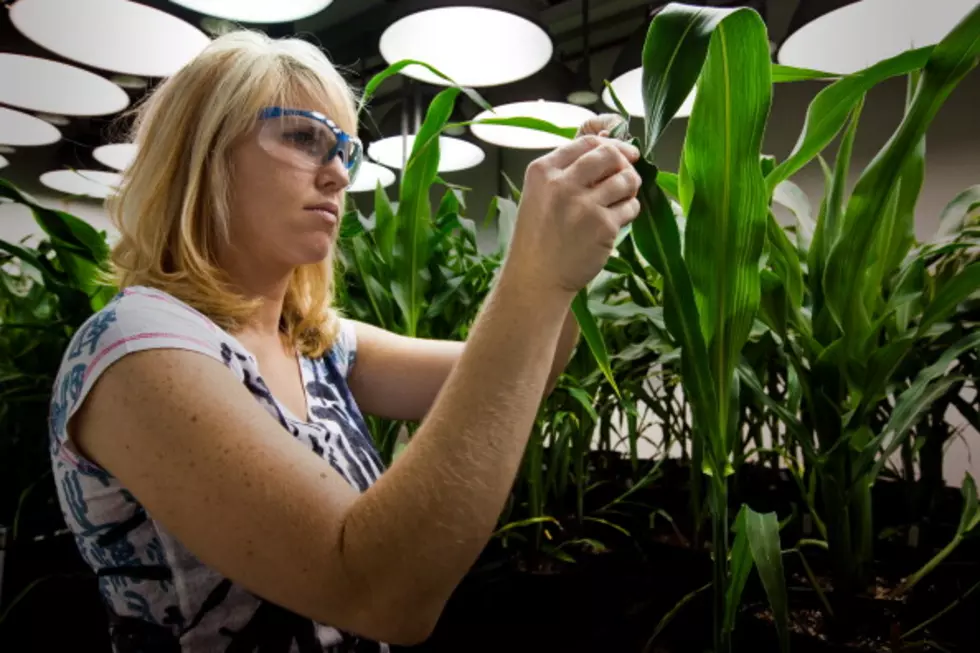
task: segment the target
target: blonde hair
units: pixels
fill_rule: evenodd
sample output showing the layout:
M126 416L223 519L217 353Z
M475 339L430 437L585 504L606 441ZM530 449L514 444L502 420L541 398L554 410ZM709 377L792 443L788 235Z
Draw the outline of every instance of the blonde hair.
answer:
M354 92L327 58L316 46L298 39L273 39L258 32L236 31L217 38L194 59L160 85L136 110L132 138L139 145L137 155L125 172L118 193L107 200L107 209L121 236L111 253L111 273L117 286L147 285L168 292L202 312L227 331L240 330L254 314L259 304L233 291L227 275L217 264L218 244L228 239L231 182L230 151L234 141L254 127L260 109L271 104L281 106L299 94L318 100L341 129L355 134L357 122ZM320 357L334 342L338 329L337 315L331 306L334 293L333 254L322 262L296 267L289 282L280 323L284 339L307 356Z

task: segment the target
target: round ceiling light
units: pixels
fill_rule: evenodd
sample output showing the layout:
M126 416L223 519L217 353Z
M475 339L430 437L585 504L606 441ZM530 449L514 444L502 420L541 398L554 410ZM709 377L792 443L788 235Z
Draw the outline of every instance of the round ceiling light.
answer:
M71 195L104 199L113 193L121 182L122 178L119 174L92 170L56 170L45 173L40 176L41 183L49 188Z
M347 190L350 192L373 192L379 183L383 188L392 185L396 179L395 173L391 170L381 165L367 161L363 161L359 169L355 180Z
M57 128L49 123L34 116L0 106L0 144L16 146L40 146L54 143L61 139L61 133Z
M9 164L9 162L4 156L0 155L0 169L7 167Z
M105 166L121 171L127 168L135 157L137 150L137 145L130 143L119 143L100 146L93 151L93 157Z
M437 172L451 172L471 168L480 164L485 159L485 153L480 147L461 139L449 137L439 137L440 159ZM390 168L402 169L403 141L405 152L410 153L414 143L414 136L405 137L397 136L392 136L375 141L368 146L367 153L375 161Z
M449 6L428 9L407 15L390 25L381 36L379 50L388 64L405 59L425 61L461 85L475 87L497 86L528 77L545 66L552 57L553 45L548 33L532 20L516 13L483 7ZM401 71L405 75L435 85L449 85L446 81L420 66L410 66Z
M976 5L976 0L862 0L832 11L806 23L790 34L779 50L778 61L782 64L816 69L838 74L851 74L908 50L935 44L944 38ZM819 12L819 4L810 9L805 2L799 9Z
M99 69L136 76L167 77L172 75L208 45L209 38L194 26L172 15L151 7L126 0L88 0L68 3L63 0L18 0L10 10L11 21L20 32L39 45L66 58Z
M576 128L590 118L595 117L595 113L583 107L565 103L540 100L517 102L495 107L493 112L485 111L475 116L474 121L490 118L530 117L546 121L559 127ZM527 128L486 124L473 124L471 129L475 136L487 142L503 147L522 149L552 149L568 142L567 138Z
M623 106L633 117L645 117L642 93L642 68L637 68L627 72L613 80L610 84ZM689 117L693 108L696 91L692 89L691 93L676 113L674 118L684 118ZM604 104L614 110L618 109L608 88L605 88L602 96Z
M99 116L119 112L129 104L129 98L124 90L106 79L77 67L50 60L30 56L8 53L0 53L0 79L5 80L0 86L0 103L40 112L72 116Z
M171 0L171 2L202 14L239 22L267 24L296 21L308 17L321 11L332 4L333 0L279 0L275 1L265 0Z

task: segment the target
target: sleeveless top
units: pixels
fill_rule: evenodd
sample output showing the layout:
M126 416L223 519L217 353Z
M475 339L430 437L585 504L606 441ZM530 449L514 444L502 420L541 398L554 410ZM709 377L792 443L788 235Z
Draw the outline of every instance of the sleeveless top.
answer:
M357 350L353 324L341 319L341 332L333 348L321 359L300 358L309 415L302 420L272 396L260 373L255 359L236 339L198 311L165 292L145 287L126 288L78 329L66 350L53 390L49 422L51 464L62 511L82 556L98 576L100 592L108 613L113 647L117 653L142 652L202 653L207 652L325 653L388 651L385 645L367 641L302 617L249 592L201 562L143 509L139 502L110 473L82 456L67 438L66 425L101 373L127 353L153 348L177 348L198 352L220 361L283 426L283 436L297 439L326 461L352 486L363 492L382 474L382 464L346 380Z

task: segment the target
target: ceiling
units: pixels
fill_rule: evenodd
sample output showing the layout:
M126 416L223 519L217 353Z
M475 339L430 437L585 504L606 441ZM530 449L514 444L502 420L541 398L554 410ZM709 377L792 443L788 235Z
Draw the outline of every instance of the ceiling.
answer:
M355 87L363 85L370 76L384 68L385 64L378 51L380 34L392 21L393 14L404 0L337 0L318 14L296 22L271 25L248 25L278 37L293 35L315 42L325 49L333 61L347 70ZM92 157L92 150L102 144L119 141L125 127L119 116L72 119L60 128L64 136L61 141L47 146L18 148L16 152L3 154L11 164L0 173L29 190L39 190L38 178L43 172L64 167L106 169ZM587 32L593 83L600 91L603 80L609 77L616 55L630 35L645 23L649 6L659 4L650 0L590 0ZM586 32L583 28L583 0L520 0L537 11L555 45L553 60L577 69L583 58ZM798 2L794 0L701 0L706 4L753 5L767 18L772 40L778 42L782 37ZM13 25L6 11L0 10L0 51L37 56L86 68L46 50L23 36ZM165 11L207 31L211 28L204 16L166 0L135 0L140 3ZM387 83L371 106L379 119L387 104L402 97L398 83ZM131 102L135 104L146 91L127 89ZM18 0L0 0L0 5L11 6ZM111 78L106 71L88 68L92 72Z

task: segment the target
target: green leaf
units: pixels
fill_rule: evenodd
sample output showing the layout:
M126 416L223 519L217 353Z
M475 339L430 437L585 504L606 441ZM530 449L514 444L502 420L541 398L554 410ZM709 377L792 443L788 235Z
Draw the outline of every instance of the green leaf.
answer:
M631 115L621 101L612 85L608 80L604 80L604 84L609 93L619 115L623 118L623 122L620 124L624 126L623 133L617 134L613 137L626 139L625 129L628 127Z
M839 75L811 69L800 68L779 64L773 64L772 69L772 77L774 83L784 83L802 81L831 79L841 77Z
M612 321L620 320L631 321L639 317L645 317L659 329L665 330L663 307L643 307L631 302L624 302L620 304L608 304L598 301L590 301L588 305L591 313L598 319Z
M794 183L788 180L780 183L775 189L773 196L774 201L788 209L796 217L798 236L798 243L799 251L804 254L809 251L816 225L812 217L812 209L809 199L802 189Z
M450 115L459 92L459 88L448 88L438 93L429 106L426 116L414 141L412 153L402 176L398 209L398 245L395 252L398 286L391 289L404 313L405 335L416 337L423 300L424 278L422 272L427 263L429 238L432 228L429 191L435 181L440 155L438 136Z
M524 129L551 134L571 140L576 137L577 127L560 127L550 122L541 119L530 117L510 117L508 118L487 118L457 123L448 123L444 128L457 127L463 127L484 124L491 125L508 126L519 130Z
M965 225L968 218L980 208L980 185L975 185L965 190L955 197L944 209L940 216L940 225L936 234L936 238L950 237L959 232Z
M959 305L980 289L980 260L967 266L937 289L935 297L926 307L917 332L921 335L926 334L932 325L949 317Z
M769 198L761 168L762 142L772 98L771 67L766 27L758 13L749 9L708 12L718 18L718 23L706 22L701 28L714 30L700 38L711 38L684 146L684 171L691 180L693 196L689 206L683 206L686 221L684 256L695 292L704 339L708 346L716 398L729 397L736 362L758 312L761 292L760 265L769 212ZM719 473L732 445L728 402L723 401L716 411L720 440L713 444L714 466Z
M870 324L869 308L865 303L868 293L863 285L868 279L855 278L854 270L866 270L874 248L872 244L886 214L886 208L911 157L915 156L928 127L941 106L966 74L976 66L980 48L980 6L978 6L937 45L929 57L909 108L897 131L860 177L850 197L840 238L831 249L824 277L828 306L847 338L863 340Z
M375 216L376 222L374 231L376 244L383 259L391 266L394 262L394 245L398 229L398 223L386 193L379 183L375 190Z
M956 532L961 535L965 535L969 533L980 524L980 506L978 506L978 499L977 488L974 480L971 475L967 471L961 486L961 491L964 501L964 506L960 521Z
M723 623L723 631L730 633L734 630L736 615L741 602L741 596L752 568L752 554L749 544L748 530L746 525L748 506L743 504L735 520L733 528L736 535L731 550L731 579L725 599L725 611Z
M644 46L642 60L642 88L645 118L645 156L648 160L664 130L693 90L705 63L712 35L720 24L730 15L751 10L707 8L672 3L667 5L658 13L649 26ZM771 76L771 69L767 69L767 77ZM770 65L767 52L767 67Z
M458 86L454 80L429 64L417 60L405 59L392 64L380 72L374 75L365 87L357 112L359 116L366 105L376 92L379 86L390 77L401 73L404 68L413 65L421 66L452 85L465 94L484 110L492 110L491 106L477 92L472 89Z
M589 310L587 292L584 288L576 296L572 303L571 308L584 338L600 369L618 397L619 390L614 378L607 349L595 319Z
M578 402L586 411L593 421L597 423L599 422L599 418L594 406L592 398L583 389L576 387L565 388L570 396Z
M355 210L349 210L344 213L341 223L339 237L343 239L351 238L365 233L364 225L361 222L359 213Z
M510 245L516 225L518 210L518 206L515 201L501 197L495 197L493 201L499 211L497 228L498 242L498 253L502 254L506 253Z
M492 537L496 537L513 530L539 524L550 523L561 528L560 522L555 518L548 516L536 517L510 522L499 528L493 533Z
M789 157L767 176L767 183L770 190L774 189L779 183L791 177L819 154L830 143L843 127L855 106L867 91L889 78L907 74L922 67L928 60L933 48L928 47L908 51L841 79L821 91L809 106L802 133Z
M775 512L759 514L747 506L743 506L746 512L744 526L753 560L769 600L780 641L780 648L783 653L789 653L789 607L781 551L778 519Z
M839 238L843 222L844 195L846 191L854 140L863 107L863 98L854 105L848 127L841 141L833 172L827 176L829 183L824 197L821 215L817 223L808 256L808 262L810 288L814 296L814 307L815 315L823 310L824 303L823 274L832 247Z
M716 421L709 417L718 405L709 367L707 349L699 324L699 317L689 274L681 254L680 237L675 217L662 190L656 182L657 169L641 158L635 166L643 181L639 195L641 212L633 223L632 238L641 255L662 275L664 283L664 318L668 330L681 347L682 377L688 398L695 413L695 423L711 429Z

